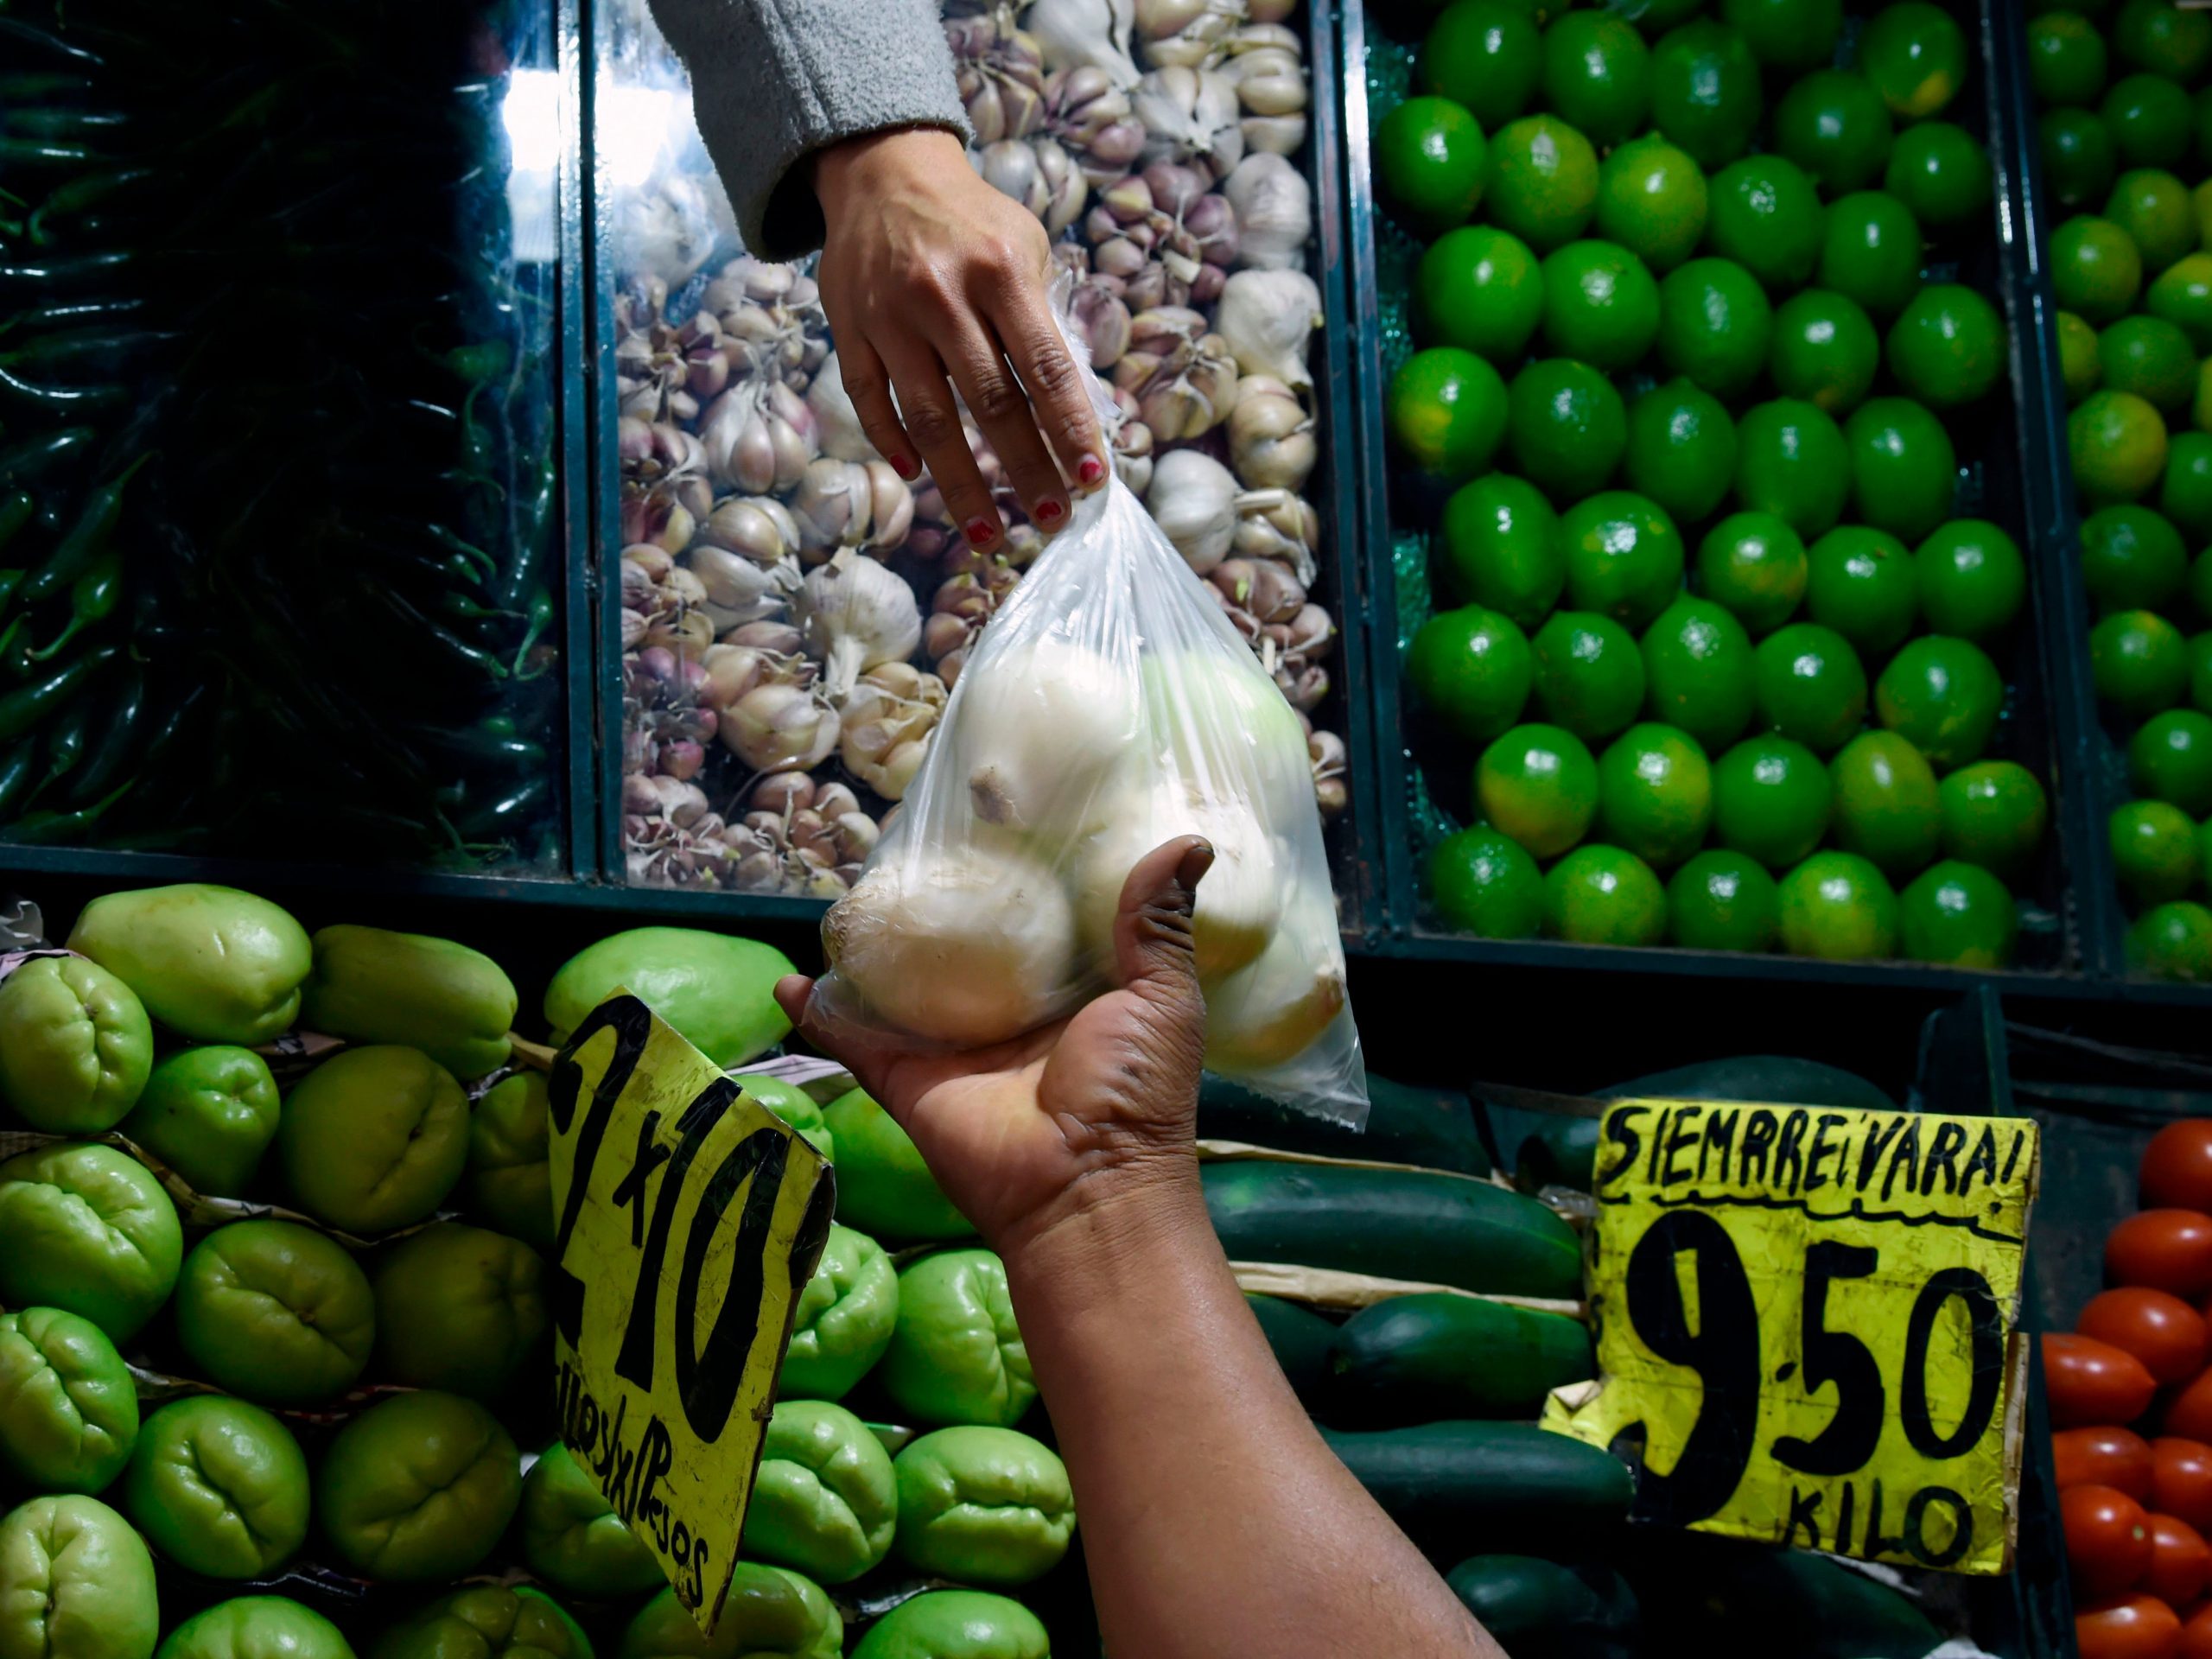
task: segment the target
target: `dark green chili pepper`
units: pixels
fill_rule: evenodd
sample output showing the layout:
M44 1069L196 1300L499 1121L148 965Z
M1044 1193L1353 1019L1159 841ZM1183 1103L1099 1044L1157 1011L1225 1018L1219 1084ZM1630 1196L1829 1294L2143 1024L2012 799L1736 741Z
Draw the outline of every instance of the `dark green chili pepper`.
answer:
M129 400L130 392L119 385L86 386L54 386L27 382L3 367L0 367L0 392L15 402L57 415L76 414L117 407Z
M101 702L87 692L81 693L48 724L46 733L47 768L33 799L71 771L81 759L92 723L101 707Z
M554 620L555 608L551 594L542 584L531 595L528 611L528 626L522 641L517 649L513 663L513 671L519 677L535 677L524 675L524 664L537 642Z
M462 835L471 840L512 830L543 801L550 790L550 773L542 773L525 781L505 796L465 817L458 826Z
M85 146L47 142L34 138L0 137L0 167L7 169L54 168L86 168L108 159Z
M0 89L0 130L48 139L66 141L92 137L110 136L129 124L130 118L125 112L113 110L84 110L63 105L15 103L8 100L4 89Z
M44 677L0 696L0 742L23 735L70 701L119 653L120 647L111 644L93 648Z
M0 483L21 484L35 479L62 461L89 448L97 437L93 429L84 426L74 426L47 432L0 450Z
M70 786L65 800L72 807L85 805L107 791L137 753L141 723L145 713L146 680L143 669L134 662L129 665L113 698L106 705L100 725L88 743L89 759Z
M17 490L0 496L0 549L4 549L31 520L36 512L36 501L28 492ZM0 602L4 602L4 595L0 595Z
M115 479L92 492L70 530L49 556L24 582L20 595L29 602L38 603L84 575L106 545L120 517L124 489L151 457L150 452L142 455Z
M119 249L46 259L33 264L0 264L0 289L22 288L41 293L88 283L107 277L132 272L144 256L136 249Z
M48 645L29 653L33 662L43 662L58 654L80 633L103 621L115 610L122 591L122 557L120 550L111 546L97 555L92 563L72 587L72 614L67 624Z
M56 103L92 93L96 83L84 76L48 72L26 72L0 75L0 103L29 105Z
M103 56L73 44L48 31L17 19L0 16L0 40L13 40L42 51L49 56L94 73L105 73L110 66Z
M512 360L512 350L507 341L497 339L454 347L445 353L442 361L459 379L474 386L486 384L506 373Z
M0 352L0 367L45 369L90 359L113 369L130 353L149 346L166 343L179 337L174 331L118 329L91 327L38 336L11 351Z
M35 739L23 740L0 753L0 823L11 815L25 798L36 774L36 760L41 744Z
M68 812L39 811L27 814L0 835L16 844L49 844L73 840L82 832L95 827L103 815L133 788L136 779L125 781L92 805Z
M0 324L0 338L15 332L36 333L55 326L86 325L117 321L144 309L148 302L143 296L133 296L59 302L25 309Z

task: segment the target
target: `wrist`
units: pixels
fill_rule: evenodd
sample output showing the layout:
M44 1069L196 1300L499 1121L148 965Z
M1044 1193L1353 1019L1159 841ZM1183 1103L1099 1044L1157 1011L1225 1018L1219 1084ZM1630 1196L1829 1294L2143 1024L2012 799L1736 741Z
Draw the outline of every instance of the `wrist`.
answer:
M937 170L953 162L968 166L964 147L955 135L937 127L893 128L859 135L816 150L811 159L811 179L816 194L827 209L833 198L855 192L881 191L888 180L917 169Z
M1084 1173L1046 1205L1004 1230L994 1243L1014 1282L1034 1294L1051 1294L1066 1287L1089 1296L1108 1287L1122 1269L1136 1282L1147 1282L1162 1256L1185 1260L1222 1256L1206 1211L1194 1149L1187 1147L1133 1155Z

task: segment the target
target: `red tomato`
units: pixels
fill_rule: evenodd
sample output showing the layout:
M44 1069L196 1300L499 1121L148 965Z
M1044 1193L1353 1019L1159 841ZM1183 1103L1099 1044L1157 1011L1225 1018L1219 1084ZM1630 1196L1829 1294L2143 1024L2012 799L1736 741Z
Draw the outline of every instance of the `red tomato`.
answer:
M2107 1237L2105 1253L2106 1277L2114 1285L2149 1287L2193 1300L2212 1290L2212 1217L2191 1211L2169 1208L2145 1211L2120 1221Z
M2181 1623L2171 1609L2154 1597L2139 1594L2116 1599L2089 1606L2075 1617L2076 1639L2080 1659L2178 1659L2182 1633Z
M2212 1212L2212 1120L2199 1118L2177 1121L2159 1130L2146 1147L2140 1166L2140 1204L2145 1208L2177 1208Z
M2072 1584L2079 1599L2091 1600L2122 1594L2141 1583L2151 1566L2152 1546L2148 1516L2137 1501L2113 1489L2091 1485L2071 1488L2061 1495L2062 1517Z
M2190 1304L2164 1291L2139 1287L2109 1289L2091 1299L2077 1320L2076 1332L2134 1354L2160 1384L2191 1381L2205 1366L2209 1333L2204 1318Z
M2126 1424L2142 1415L2150 1405L2158 1386L2148 1370L2136 1357L2094 1338L2065 1333L2045 1333L2040 1338L2052 1422L2056 1427Z
M2162 1421L2166 1433L2212 1445L2212 1370L2208 1370L2168 1401Z
M2115 1488L2146 1504L2152 1503L2152 1447L2141 1436L2125 1427L2092 1426L2060 1431L2051 1438L2058 1487L2062 1491L2075 1485L2097 1484Z
M2148 1516L2152 1543L2152 1563L2141 1586L2174 1608L2190 1606L2202 1593L2212 1575L2212 1548L2192 1526L2172 1516L2157 1513Z
M2202 1533L2212 1529L2212 1446L2180 1437L2166 1437L2151 1442L2151 1497L2145 1501L2158 1512L2173 1516ZM2120 1481L2104 1483L2127 1490Z
M2212 1601L2192 1611L2184 1622L2177 1659L2212 1659Z

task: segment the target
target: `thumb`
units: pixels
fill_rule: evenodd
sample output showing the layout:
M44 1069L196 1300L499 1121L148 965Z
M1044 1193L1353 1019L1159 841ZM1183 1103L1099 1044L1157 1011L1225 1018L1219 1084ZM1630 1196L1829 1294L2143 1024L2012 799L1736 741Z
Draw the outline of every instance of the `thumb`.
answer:
M1196 889L1215 860L1214 848L1201 837L1186 835L1156 848L1135 866L1123 887L1115 927L1116 975L1124 987L1154 1000L1181 1007L1201 1019L1203 1004L1195 967L1193 920Z

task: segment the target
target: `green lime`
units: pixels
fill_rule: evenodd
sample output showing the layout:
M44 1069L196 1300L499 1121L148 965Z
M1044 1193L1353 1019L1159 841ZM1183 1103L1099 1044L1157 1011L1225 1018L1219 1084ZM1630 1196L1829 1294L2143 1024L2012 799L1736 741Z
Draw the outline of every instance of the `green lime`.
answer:
M1709 253L1736 261L1757 276L1771 294L1787 294L1802 286L1814 270L1822 246L1823 211L1817 191L1805 174L1783 156L1763 155L1745 157L1721 170L1712 179L1707 244Z
M2186 643L2179 630L2155 612L2139 611L2115 613L2101 620L2090 631L2093 678L2099 698L2126 715L2143 720L2178 702L2187 687L2190 668Z
M1536 700L1547 721L1592 744L1611 738L1632 722L1644 703L1646 671L1633 635L1612 617L1563 610L1554 613L1533 638Z
M1862 75L1824 68L1804 76L1784 95L1775 114L1773 147L1811 175L1825 194L1832 198L1866 189L1884 175L1894 140L1894 123L1879 92Z
M2007 366L2008 352L2005 326L1995 308L1978 291L1957 283L1925 286L1908 304L1891 329L1886 349L1890 371L1905 390L1936 409L1956 408L1979 401L1994 387Z
M2088 104L2104 88L2107 70L2107 51L2101 34L2078 13L2060 10L2040 16L2027 25L2030 80L2037 102L2050 105L2082 105Z
M1628 22L1600 11L1568 11L1552 22L1542 35L1541 89L1548 107L1583 132L1599 149L1611 149L1643 130L1650 108L1651 56L1643 36Z
M1465 223L1481 200L1487 150L1481 125L1465 107L1443 98L1423 96L1407 99L1377 122L1372 137L1380 191L1395 213L1415 229L1432 232Z
M1543 879L1535 859L1516 842L1490 827L1476 827L1446 836L1432 852L1427 867L1430 900L1440 916L1454 931L1485 938L1519 939L1535 937L1541 930L1543 909Z
M1834 838L1840 848L1870 860L1892 880L1904 880L1934 860L1940 842L1941 823L1937 781L1929 762L1910 741L1896 732L1876 730L1863 733L1839 751L1829 764L1834 791Z
M1747 410L1738 425L1736 496L1742 509L1777 516L1802 537L1816 537L1833 526L1840 516L1849 481L1848 458L1844 438L1832 417L1812 403L1783 397Z
M1486 190L1488 218L1541 254L1580 236L1592 220L1598 194L1599 162L1589 140L1567 123L1547 114L1518 118L1498 132L1491 145Z
M1788 622L1802 601L1808 581L1808 558L1802 541L1784 520L1769 513L1739 512L1725 518L1707 533L1699 550L1696 569L1702 593L1733 613L1751 637L1763 637Z
M1437 552L1448 589L1465 601L1500 612L1524 630L1536 627L1551 610L1565 584L1566 568L1556 512L1537 487L1511 474L1491 474L1462 486L1447 499L1442 513Z
M1739 737L1751 720L1754 701L1755 658L1750 637L1732 613L1712 600L1684 595L1668 607L1648 627L1642 640L1649 710L1654 718L1679 728L1709 751L1718 752Z
M1880 362L1880 342L1864 309L1843 296L1813 288L1785 302L1776 315L1771 377L1777 390L1787 397L1808 401L1832 415L1847 414L1861 402L1872 388Z
M2197 903L2183 901L2162 905L2141 916L2130 928L2124 941L2129 966L2135 974L2156 979L2195 982L2212 980L2212 911Z
M1915 556L1921 614L1932 632L1985 643L2011 626L2024 601L2026 582L2024 559L2017 543L2001 528L1983 519L1954 519L1941 526L1922 543Z
M1391 433L1407 462L1422 474L1441 482L1463 481L1486 469L1507 429L1507 392L1497 370L1482 358L1454 347L1434 347L1414 354L1393 378L1388 401Z
M2204 712L2212 713L2212 629L2190 637L2186 644L2186 678L2189 700L2192 706Z
M2198 245L2212 250L2212 179L2198 184L2191 194L2192 210L2196 225ZM2206 113L2208 126L2207 137L2212 137L2212 88L2208 88L2205 95L2200 95L2200 105Z
M1826 833L1832 813L1833 785L1826 767L1810 749L1793 740L1773 734L1746 738L1726 753L1713 772L1714 829L1720 845L1747 855L1773 870L1793 866L1817 849Z
M2212 253L2190 252L2152 280L2145 297L2145 310L2179 326L2199 353L2212 353Z
M1631 726L1613 742L1599 760L1598 833L1660 870L1673 867L1699 849L1713 821L1713 775L1705 752L1689 734L1668 724L1645 723Z
M1891 535L1864 525L1845 525L1819 538L1809 549L1807 614L1813 622L1834 630L1865 656L1879 658L1896 649L1910 632L1918 609L1917 565L1904 543Z
M2171 168L2181 164L2188 155L2194 130L2194 110L2188 94L2173 81L2155 74L2137 73L2113 84L2099 107L2099 117L2112 137L2118 160L2125 166Z
M1714 849L1696 855L1677 870L1667 887L1671 942L1685 949L1758 952L1771 950L1779 933L1779 893L1773 878L1752 859L1739 853Z
M1475 605L1431 616L1417 632L1408 654L1407 675L1421 700L1457 735L1472 743L1487 743L1518 721L1531 686L1533 670L1529 645L1520 628L1503 614Z
M1627 442L1627 416L1622 398L1609 378L1593 367L1565 358L1529 363L1514 379L1510 392L1509 446L1517 468L1559 503L1573 502L1606 486L1618 468Z
M2174 804L2196 820L2212 817L2212 717L2194 709L2171 709L2152 716L2136 733L2127 747L2131 783L2139 794Z
M2212 435L2195 429L2175 434L2170 440L2167 464L2161 486L2158 508L2192 543L2201 546L2212 540Z
M2135 393L2171 418L2185 415L2194 397L2198 382L2198 360L2187 337L2177 326L2161 318L2139 315L2124 317L2107 328L2098 339L2101 383L2113 390Z
M2054 200L2061 209L2071 212L2090 209L2105 200L2120 168L2119 149L2112 132L2100 116L2086 109L2064 108L2048 111L2037 119L2038 142L2046 179Z
M2005 684L1994 664L1980 647L1963 639L1930 633L1907 642L1882 671L1874 688L1874 707L1879 724L1910 741L1940 773L1979 760L1992 738L2005 698Z
M2115 321L2132 308L2142 285L2142 260L2133 238L2109 219L2083 214L2064 221L2051 236L2050 257L2053 286L2061 307L2100 327Z
M2095 391L2101 383L2101 341L2098 334L2087 321L2072 313L2061 312L2056 320L2063 377L2069 405L2075 405Z
M1703 238L1709 212L1708 184L1692 157L1653 133L1619 146L1607 156L1601 168L1594 226L1599 235L1637 253L1655 273L1665 274L1689 257Z
M1658 39L1652 54L1651 117L1653 126L1709 171L1722 167L1746 151L1764 108L1759 67L1741 35L1725 25L1702 20L1686 23Z
M1440 13L1425 39L1419 66L1423 91L1454 100L1468 110L1490 131L1519 117L1534 96L1541 73L1540 35L1526 8L1501 0L1457 0Z
M1947 861L1930 867L1907 887L1900 898L1901 954L1909 960L1974 969L1998 970L2011 965L2018 936L2018 915L2013 898L2002 882L1986 870L1969 862Z
M1516 365L1521 361L1542 315L1544 298L1540 266L1531 250L1509 233L1487 226L1467 226L1448 232L1424 251L1415 275L1414 299L1416 331L1424 343L1468 350L1497 364Z
M1723 0L1719 9L1722 20L1741 34L1753 55L1768 70L1795 74L1820 67L1832 59L1842 29L1842 0Z
M1659 878L1646 862L1623 849L1595 844L1577 849L1556 863L1545 878L1547 932L1552 937L1573 944L1624 946L1653 946L1663 942L1667 923L1666 891Z
M1650 349L1659 327L1659 294L1656 281L1637 257L1618 245L1598 240L1580 240L1556 249L1542 263L1544 295L1543 332L1546 341L1556 353L1609 372L1624 371L1638 364Z
M2191 412L2192 423L2197 430L2212 434L2212 359L2209 359L2200 370L2197 389Z
M2120 9L2113 26L2113 44L2122 62L2183 85L2197 80L2212 58L2212 21L2200 10L2178 9L2171 0L2131 0Z
M1976 226L1984 221L1993 199L1993 172L1985 147L1965 130L1949 122L1930 121L1910 128L1897 137L1883 177L1882 188L1903 200L1925 230L1934 236Z
M1868 684L1863 664L1853 646L1834 630L1814 623L1792 623L1761 641L1755 651L1755 709L1759 726L1825 754L1838 749L1862 728L1868 706Z
M1899 313L1920 287L1923 245L1922 229L1901 199L1883 191L1867 190L1844 196L1831 206L1826 218L1816 280L1819 286L1848 296L1876 318L1887 319Z
M2145 275L2156 276L2198 247L2199 235L2194 200L2188 188L2170 172L2147 168L2130 170L2119 177L2105 206L2104 217L2121 228L2136 245Z
M1941 421L1920 404L1903 397L1883 397L1865 403L1846 423L1844 435L1850 458L1853 502L1860 522L1910 543L1917 543L1950 516L1958 485L1958 463L1950 436Z
M2068 424L2069 449L2075 480L2092 504L2139 499L2158 484L2166 466L2169 443L2165 423L2152 404L2131 393L2105 390L2094 393L2069 414Z
M1567 601L1576 609L1608 614L1633 630L1643 627L1671 602L1681 588L1686 553L1679 531L1663 510L1647 498L1627 491L1611 491L1591 496L1565 512L1561 520L1561 539L1566 556Z
M1943 857L1975 863L2008 879L2025 870L2041 845L2049 823L2046 792L2033 774L2017 762L2001 760L1976 762L1948 774L1938 785Z
M1486 747L1475 770L1475 797L1485 821L1540 859L1554 857L1581 841L1596 810L1598 787L1596 763L1581 740L1565 729L1548 724L1528 723L1507 732Z
M1700 523L1718 507L1732 486L1736 461L1736 431L1723 404L1685 378L1677 378L1647 392L1630 408L1624 472L1627 485L1658 503L1679 524Z
M1767 365L1773 325L1772 306L1757 279L1741 266L1722 258L1700 258L1678 267L1661 283L1661 324L1657 344L1660 360L1670 373L1685 377L1718 398L1732 401L1747 392Z
M1859 67L1895 118L1909 123L1937 115L1948 106L1966 83L1968 50L1962 29L1945 10L1926 0L1903 0L1878 11L1859 38Z
M2183 588L2189 575L2189 556L2177 529L2160 513L2144 505L2123 504L2101 508L2081 524L2082 565L2084 585L2099 613L2159 608Z
M1778 891L1781 944L1784 951L1796 956L1831 960L1888 959L1896 954L1899 927L1898 902L1894 890L1879 869L1867 860L1847 852L1829 851L1814 854L1782 879Z
M2109 814L2108 832L2116 878L2132 904L2138 907L2154 906L2183 897L2195 885L2202 871L2196 823L2180 808L2162 800L2136 800L2124 804Z

